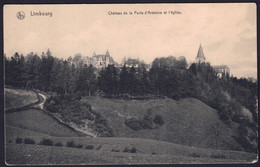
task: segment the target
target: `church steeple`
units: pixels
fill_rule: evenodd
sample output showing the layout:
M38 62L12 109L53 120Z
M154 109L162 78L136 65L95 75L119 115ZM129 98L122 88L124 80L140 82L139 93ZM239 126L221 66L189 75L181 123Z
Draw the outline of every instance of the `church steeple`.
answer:
M108 49L107 48L106 55L106 56L110 56Z
M206 60L206 58L205 58L201 44L200 44L196 59L196 63L204 63Z

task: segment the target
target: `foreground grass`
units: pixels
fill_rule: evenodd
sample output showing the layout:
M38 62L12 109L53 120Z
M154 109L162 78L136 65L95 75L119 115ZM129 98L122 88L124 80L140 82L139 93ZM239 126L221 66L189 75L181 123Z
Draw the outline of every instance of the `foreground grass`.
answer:
M202 158L191 157L168 155L150 155L142 153L127 153L106 151L94 150L90 150L74 148L63 147L45 146L35 145L13 144L7 144L6 160L7 164L89 164L87 165L94 164L170 164L197 163L247 163L249 162L242 159L238 160L230 159Z
M10 109L22 107L30 104L35 103L38 101L37 94L35 92L26 90L18 89L12 89L6 88L4 89L5 97L5 110Z
M153 156L157 155L160 158L164 157L168 157L165 161L159 159L158 162L165 163L179 163L189 162L193 163L200 162L206 163L223 162L245 162L249 163L256 159L257 155L249 153L234 151L223 150L207 149L185 146L156 140L135 138L97 138L75 137L54 137L41 134L37 135L38 133L30 131L25 133L24 129L20 128L15 128L16 134L20 134L19 137L23 139L28 138L33 139L38 145L44 138L53 142L53 145L60 143L63 147L67 147L67 142L73 142L74 146L70 147L73 153L74 148L80 145L83 146L79 149L85 149L92 150L95 152L103 152L104 156L108 156L106 154L117 152L121 155L124 154L124 158L125 154L130 155L123 150L127 149L136 148L136 154L141 155L140 161L127 161L127 159L121 160L123 161L117 160L115 156L113 160L108 160L101 157L100 161L108 163L118 162L122 163L128 163L132 162L137 163L152 163L155 161L150 161L149 159L141 161L141 157L145 157L148 155ZM14 144L16 139L15 135L7 137L7 146L6 150L12 152L9 154L7 154L7 158L10 159L10 163L18 163L19 157L24 160L22 153L13 151L12 150L18 149L22 147L26 150L26 146L32 147L28 145L22 146L19 146L24 144ZM59 148L51 145L52 149L35 146L35 150L31 153L27 152L30 154L35 153L39 154L43 151L51 151ZM181 162L175 159L174 161L170 160L169 157L173 156L176 157L182 157L181 160L186 160L183 162ZM36 163L44 164L47 157L41 159ZM52 162L56 164L63 163L58 158ZM82 162L80 160L70 160L77 164ZM49 152L49 154L53 154L53 156L58 156L58 151L57 153ZM11 131L12 127L7 127L7 131ZM17 157L14 161L12 157L12 154ZM70 154L68 157L63 157L66 159L70 158ZM199 158L192 162L193 158ZM99 163L99 161L94 160L95 163ZM84 162L89 164L89 161ZM64 149L69 152L70 150ZM102 154L100 153L94 153L97 154ZM79 155L73 155L76 156L81 156Z

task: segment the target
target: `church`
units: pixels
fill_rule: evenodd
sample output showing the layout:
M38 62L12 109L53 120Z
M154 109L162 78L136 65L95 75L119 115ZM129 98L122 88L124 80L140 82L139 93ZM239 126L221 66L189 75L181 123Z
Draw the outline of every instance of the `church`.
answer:
M226 65L215 65L217 66L212 66L212 67L217 74L217 76L221 78L224 75L230 75L230 70L228 66ZM195 62L195 63L199 64L200 63L206 63L206 58L205 58L203 50L201 44L200 44L199 48Z

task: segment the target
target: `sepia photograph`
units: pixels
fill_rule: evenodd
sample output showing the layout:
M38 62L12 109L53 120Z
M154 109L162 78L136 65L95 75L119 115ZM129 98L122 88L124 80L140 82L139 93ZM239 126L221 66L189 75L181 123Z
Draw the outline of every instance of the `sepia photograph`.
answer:
M4 151L6 165L80 165L197 164L253 164L258 162L258 95L257 62L257 5L252 3L151 3L147 4L38 4L25 5L13 4L4 5L3 16L4 53L3 57L4 73Z

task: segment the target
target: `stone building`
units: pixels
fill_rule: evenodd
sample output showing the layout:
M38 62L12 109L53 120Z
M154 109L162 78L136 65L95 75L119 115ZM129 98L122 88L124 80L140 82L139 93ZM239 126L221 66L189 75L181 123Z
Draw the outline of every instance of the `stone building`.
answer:
M230 70L228 66L226 65L214 65L216 66L212 66L212 67L216 73L217 73L218 77L222 77L224 75L230 75ZM205 58L203 50L201 44L200 44L196 59L195 58L195 63L206 63L206 58Z
M218 65L216 66L212 66L212 67L216 73L217 73L218 77L222 77L223 75L228 76L226 75L230 75L230 70L228 66L226 65Z
M83 58L83 63L87 65L88 65L92 64L95 68L99 68L98 69L107 67L109 65L115 64L115 62L111 56L110 55L109 51L107 49L106 54L97 54L94 52L92 57L89 57L87 56Z

